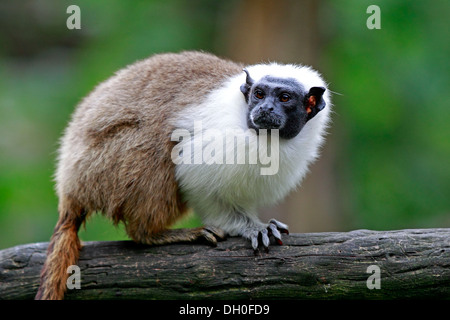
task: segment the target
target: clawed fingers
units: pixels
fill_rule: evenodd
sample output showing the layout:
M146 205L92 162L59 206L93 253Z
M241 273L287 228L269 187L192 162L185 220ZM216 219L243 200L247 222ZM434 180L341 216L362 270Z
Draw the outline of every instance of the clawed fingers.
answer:
M281 237L281 233L280 232L274 224L270 223L269 224L268 229L270 234L273 235L273 236L279 245L282 245Z
M262 244L266 252L268 252L270 243L270 238L272 235L278 245L282 245L281 234L289 234L288 227L287 225L278 221L274 219L271 219L266 229L264 229L257 231L253 231L250 238L255 253L257 253L259 245Z
M222 241L226 240L227 234L221 229L214 227L210 226L206 226L205 228L204 226L204 230L214 235L214 236L217 240L218 241Z
M252 247L257 253L260 243L262 244L266 251L268 251L268 247L270 243L269 235L269 231L266 229L262 229L264 230L256 231L252 232L251 239Z
M217 246L217 241L222 241L226 239L226 233L222 230L214 227L208 226L209 227L204 227L201 232L201 238L207 242L210 245L214 247Z
M277 230L280 231L280 232L288 235L289 234L288 227L287 225L274 219L271 219L269 222L270 225L272 225L276 226Z

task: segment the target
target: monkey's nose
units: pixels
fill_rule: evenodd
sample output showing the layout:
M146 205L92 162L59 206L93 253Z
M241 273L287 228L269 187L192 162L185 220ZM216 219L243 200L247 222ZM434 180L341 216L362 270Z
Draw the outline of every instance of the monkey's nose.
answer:
M274 109L272 105L265 105L261 106L261 110L260 108L262 114L268 115L269 113L273 112Z

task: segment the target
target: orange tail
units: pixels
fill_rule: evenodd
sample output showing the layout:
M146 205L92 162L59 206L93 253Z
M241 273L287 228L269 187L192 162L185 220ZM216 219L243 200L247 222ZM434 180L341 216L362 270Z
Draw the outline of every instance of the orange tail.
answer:
M84 210L72 205L67 205L70 201L64 201L60 207L60 216L49 244L47 251L47 257L41 273L41 280L39 288L35 298L37 300L62 300L67 287L66 283L69 275L67 272L68 267L77 263L81 246L78 236L78 231L81 224L84 220L86 216Z

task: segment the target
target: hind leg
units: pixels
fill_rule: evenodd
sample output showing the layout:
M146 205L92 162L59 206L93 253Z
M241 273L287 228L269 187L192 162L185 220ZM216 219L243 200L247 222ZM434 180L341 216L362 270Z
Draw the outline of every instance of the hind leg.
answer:
M158 233L146 237L140 240L139 242L150 245L160 245L174 243L193 242L206 243L212 246L216 246L218 241L225 240L226 236L225 232L220 229L213 227L197 227L199 228L185 229L168 229Z
M218 241L224 240L226 236L225 232L218 228L210 226L187 229L168 229L174 222L184 215L187 209L178 194L173 197L169 197L165 193L165 199L155 199L155 192L148 198L148 205L133 208L132 214L127 214L128 218L125 223L127 234L136 242L151 245L159 245L184 242L201 242L216 246ZM164 203L164 206L154 205Z
M166 229L171 223L158 225L154 220L146 218L141 220L129 221L126 224L126 230L128 234L135 242L151 245L159 245L184 242L202 242L207 243L213 246L216 246L218 241L224 240L226 236L225 232L220 229L213 227L201 227L189 229Z

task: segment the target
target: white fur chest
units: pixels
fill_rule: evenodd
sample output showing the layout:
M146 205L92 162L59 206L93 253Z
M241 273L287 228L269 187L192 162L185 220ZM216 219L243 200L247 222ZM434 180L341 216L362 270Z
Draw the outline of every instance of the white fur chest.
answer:
M274 135L262 137L247 127L247 105L239 88L246 76L242 74L227 81L221 88L210 93L201 104L190 106L177 116L174 126L178 129L178 134L172 135L172 140L179 141L173 153L173 159L176 164L176 177L182 194L189 205L209 223L238 211L243 214L255 215L258 207L272 205L283 198L294 188L298 186L308 169L308 164L316 158L328 117L328 109L320 113L313 120L306 124L296 137L286 140ZM253 74L264 73L265 65L249 67ZM319 76L312 85L323 84Z

